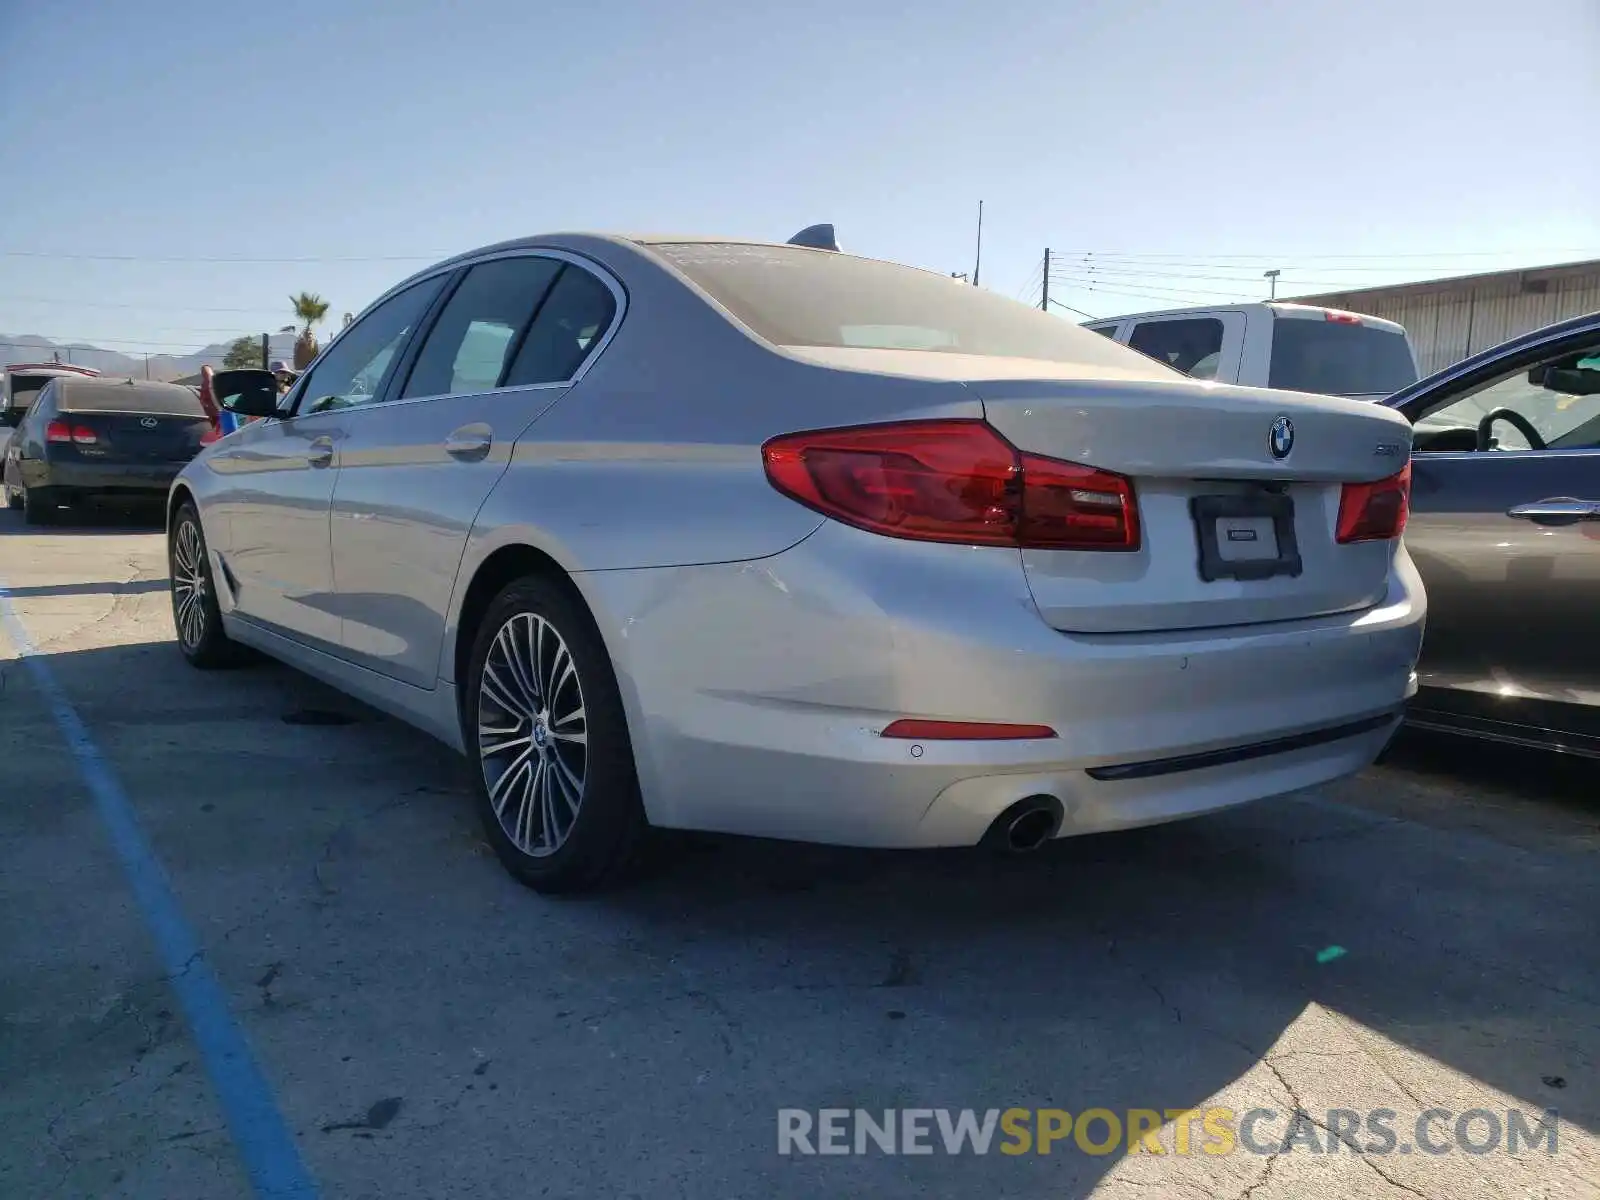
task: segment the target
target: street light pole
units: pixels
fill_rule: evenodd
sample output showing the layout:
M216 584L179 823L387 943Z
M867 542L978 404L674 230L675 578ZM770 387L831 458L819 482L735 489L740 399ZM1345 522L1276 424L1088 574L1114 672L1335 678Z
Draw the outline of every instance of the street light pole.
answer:
M1271 269L1264 272L1264 278L1267 278L1270 282L1269 302L1275 300L1276 284L1278 278L1281 273L1281 269Z

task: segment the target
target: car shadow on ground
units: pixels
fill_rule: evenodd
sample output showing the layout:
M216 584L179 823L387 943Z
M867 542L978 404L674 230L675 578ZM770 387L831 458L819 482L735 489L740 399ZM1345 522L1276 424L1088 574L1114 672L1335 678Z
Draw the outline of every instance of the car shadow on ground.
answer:
M79 536L163 532L165 525L165 507L159 502L130 505L91 502L83 505L57 510L49 522L41 524L28 524L21 511L0 507L0 537L21 535L44 536Z
M301 1000L322 1021L292 1074L315 1076L323 1045L359 1043L398 1096L420 1088L432 1045L496 1045L497 1100L472 1114L482 1137L515 1142L528 1108L672 1137L701 1146L742 1184L773 1168L777 1109L916 1107L1178 1109L1195 1106L1268 1063L1283 1104L1340 1105L1341 1093L1283 1038L1310 1020L1337 1023L1338 1054L1395 1076L1395 1109L1418 1087L1383 1057L1392 1043L1590 1132L1600 1130L1595 1064L1600 878L1589 852L1530 852L1472 830L1444 829L1342 802L1337 792L1259 804L1182 824L1059 842L1029 856L1001 858L975 851L870 852L712 836L666 836L646 876L622 892L555 901L516 888L486 852L453 753L275 664L205 676L188 671L168 643L53 653L45 660L122 776L191 908L215 898L212 922L229 928L218 968L236 994L249 993L263 957L291 961ZM1004 1192L1088 1196L1119 1156L1032 1158L999 1190L995 1160L807 1160L768 1190L775 1197L854 1188L887 1193L918 1179ZM205 746L207 822L230 831L226 843L206 841L169 780ZM246 864L275 880L266 916L237 919L223 908L248 890L222 874ZM351 978L383 992L402 1028L352 1026ZM715 1083L682 1049L699 1038L715 1049ZM247 767L252 794L219 785L230 757ZM1435 767L1464 769L1457 750L1407 746L1398 756L1443 755ZM138 711L103 689L115 679L140 680ZM650 1087L622 1086L618 1054ZM289 715L310 710L351 720L301 723ZM306 760L320 762L325 783L307 787ZM59 805L60 787L25 804ZM347 779L370 787L359 807ZM1371 771L1350 787L1385 786ZM6 834L25 849L26 825Z

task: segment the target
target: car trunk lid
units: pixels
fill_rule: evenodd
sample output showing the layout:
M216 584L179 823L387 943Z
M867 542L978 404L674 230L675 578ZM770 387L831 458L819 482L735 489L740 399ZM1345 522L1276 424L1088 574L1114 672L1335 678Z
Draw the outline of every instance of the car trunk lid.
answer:
M988 422L1022 451L1113 471L1132 479L1142 528L1137 552L1024 550L1022 563L1040 612L1053 627L1069 632L1118 633L1192 629L1298 619L1371 607L1384 596L1394 544L1388 540L1338 544L1336 534L1342 484L1380 480L1401 470L1409 459L1410 428L1398 414L1366 402L1178 380L1022 379L967 380L983 401Z
M112 462L147 463L183 462L193 457L200 447L200 439L211 423L203 416L142 412L118 412L96 409L91 411L61 412L59 419L72 427L72 445L84 458Z

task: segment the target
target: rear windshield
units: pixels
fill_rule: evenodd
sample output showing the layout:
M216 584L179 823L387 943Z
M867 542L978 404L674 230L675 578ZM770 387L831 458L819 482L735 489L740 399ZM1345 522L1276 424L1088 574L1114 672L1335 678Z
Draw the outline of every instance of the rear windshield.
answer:
M1280 317L1273 322L1273 339L1268 386L1290 390L1340 395L1388 395L1418 379L1407 341L1401 333L1378 327L1317 319Z
M793 247L716 243L673 243L651 247L762 338L782 346L908 350L1090 364L1149 372L1148 360L1086 329L992 292L911 267L837 253Z
M60 389L59 410L63 412L84 413L96 412L167 416L204 417L205 413L196 392L184 386L151 385L68 381Z

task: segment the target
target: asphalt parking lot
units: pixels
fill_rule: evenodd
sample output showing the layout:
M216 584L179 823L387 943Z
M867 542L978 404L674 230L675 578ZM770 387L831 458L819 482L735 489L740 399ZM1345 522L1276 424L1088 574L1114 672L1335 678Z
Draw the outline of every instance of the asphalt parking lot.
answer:
M678 839L639 885L604 897L550 901L514 885L479 838L456 758L419 735L274 664L206 676L187 669L172 644L162 534L132 520L36 532L0 512L0 588L56 692L19 660L14 627L0 638L0 1196L215 1198L253 1195L236 1139L279 1119L319 1195L330 1197L1111 1197L1563 1197L1600 1195L1600 796L1593 765L1406 736L1383 765L1339 785L1175 826L1057 844L1034 856L1003 860L974 852L898 855L714 839ZM1047 1155L779 1155L778 1110L787 1108L1178 1109L1395 1109L1402 1132L1422 1109L1558 1112L1556 1152L1125 1154L1090 1154L1065 1141ZM214 1078L217 1031L192 1028L92 788L112 785L127 801L199 945L178 971L209 970L259 1066L273 1110L228 1127Z

